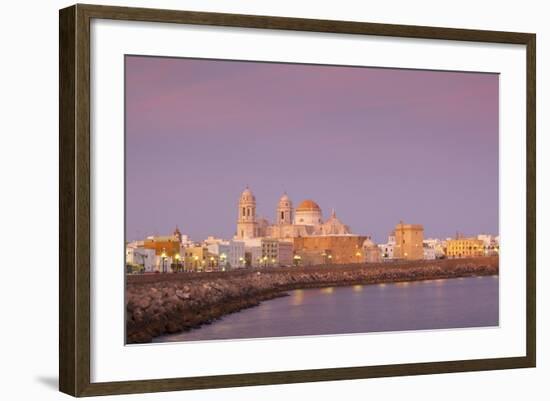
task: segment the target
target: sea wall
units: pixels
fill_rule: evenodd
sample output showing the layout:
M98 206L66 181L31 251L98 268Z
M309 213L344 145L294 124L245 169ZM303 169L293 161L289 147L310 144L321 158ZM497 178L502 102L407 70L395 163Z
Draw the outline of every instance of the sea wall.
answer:
M240 270L228 272L162 274L142 275L128 275L126 282L126 320L127 343L140 343L149 342L156 336L192 329L204 324L208 324L224 315L257 305L264 300L286 295L286 291L294 289L362 284L369 284L498 274L498 257L481 257L481 258L388 263L361 265L320 266L303 268L276 268L256 270Z

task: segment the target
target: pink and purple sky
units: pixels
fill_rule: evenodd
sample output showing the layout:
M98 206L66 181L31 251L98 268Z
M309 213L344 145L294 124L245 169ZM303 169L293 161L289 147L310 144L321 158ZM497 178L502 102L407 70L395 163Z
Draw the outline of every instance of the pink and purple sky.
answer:
M178 225L181 231L199 241L209 235L231 238L235 232L238 197L247 184L256 195L259 215L273 220L278 199L286 191L296 207L303 199L313 199L320 205L326 218L335 209L338 217L356 233L372 236L375 241L384 242L388 234L399 221L424 225L425 237L447 237L459 232L469 235L484 233L498 234L498 118L499 76L494 74L209 60L126 56L126 240L141 239L148 235L167 235Z

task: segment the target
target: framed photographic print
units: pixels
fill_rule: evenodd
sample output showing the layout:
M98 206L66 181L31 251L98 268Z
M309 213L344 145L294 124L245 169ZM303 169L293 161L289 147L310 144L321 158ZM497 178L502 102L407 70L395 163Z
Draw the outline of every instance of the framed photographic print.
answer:
M76 5L60 11L60 391L76 396L149 392L530 367L535 367L535 34L86 5Z

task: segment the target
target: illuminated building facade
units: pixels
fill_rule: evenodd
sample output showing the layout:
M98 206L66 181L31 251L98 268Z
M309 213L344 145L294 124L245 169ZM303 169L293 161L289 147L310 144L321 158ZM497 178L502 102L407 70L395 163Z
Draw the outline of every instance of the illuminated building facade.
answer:
M424 258L423 243L423 234L424 230L422 225L414 224L405 224L401 221L395 228L394 232L395 236L395 244L393 252L393 259L412 260L420 260Z

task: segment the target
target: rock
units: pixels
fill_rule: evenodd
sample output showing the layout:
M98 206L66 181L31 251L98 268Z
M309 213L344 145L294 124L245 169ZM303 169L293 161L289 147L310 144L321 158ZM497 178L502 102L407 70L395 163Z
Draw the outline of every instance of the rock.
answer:
M186 300L191 299L191 295L190 292L183 291L181 290L177 290L175 294L176 294L177 297L183 300Z
M137 306L136 301L135 303L134 299L131 298L127 300L126 309L128 312L132 312Z
M149 296L145 296L137 300L137 306L142 309L148 309L152 302L152 300Z
M149 289L149 296L154 299L158 299L162 298L162 292L157 289L158 288L153 287Z
M132 316L134 321L138 322L142 320L143 320L144 314L144 312L140 309L138 308L134 310Z

